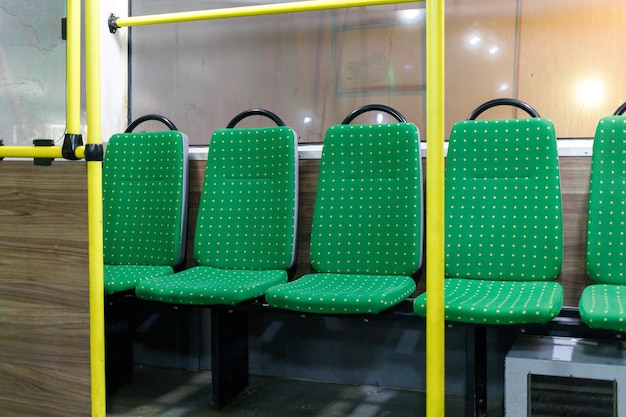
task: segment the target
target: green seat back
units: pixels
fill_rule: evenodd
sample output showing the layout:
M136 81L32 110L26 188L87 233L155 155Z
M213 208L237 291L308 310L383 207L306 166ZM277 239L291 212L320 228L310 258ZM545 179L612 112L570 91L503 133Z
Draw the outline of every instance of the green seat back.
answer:
M116 134L108 142L103 164L103 209L104 263L112 265L134 265L175 266L183 260L186 223L187 179L187 137L179 131L165 131L161 132Z
M282 126L277 127L221 129L214 132L210 144L196 227L194 246L195 259L199 265L228 269L286 269L292 265L295 259L295 244L297 213L297 161L296 136L292 129Z
M422 193L420 144L417 128L411 122L379 125L337 125L328 129L325 137L319 175L312 228L310 251L312 266L319 272L374 275L411 275L420 268L422 251Z
M451 132L446 165L445 195L446 218L445 227L445 269L446 277L514 281L554 281L561 272L563 244L559 170L554 125L546 118L530 118L506 120L469 120L456 123Z
M609 116L601 119L597 127L594 141L590 181L586 252L586 266L589 277L597 283L612 284L626 284L626 116Z

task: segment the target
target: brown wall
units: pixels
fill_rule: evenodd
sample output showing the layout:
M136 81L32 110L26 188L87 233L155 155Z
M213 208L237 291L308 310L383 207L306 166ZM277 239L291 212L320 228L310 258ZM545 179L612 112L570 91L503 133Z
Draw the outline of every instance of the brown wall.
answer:
M90 410L88 252L85 162L58 162L49 167L34 166L32 162L17 162L1 161L0 166L0 312L0 415L5 416L45 416L49 417L90 416Z

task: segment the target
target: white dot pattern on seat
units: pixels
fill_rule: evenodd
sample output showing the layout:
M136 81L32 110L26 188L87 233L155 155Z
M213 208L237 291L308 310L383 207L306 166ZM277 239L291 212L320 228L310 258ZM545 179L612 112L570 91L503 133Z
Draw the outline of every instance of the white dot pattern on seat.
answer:
M591 167L586 252L587 272L592 280L599 283L626 284L626 116L610 116L601 119L596 130Z
M230 270L198 266L167 276L141 280L136 289L136 294L139 299L185 305L232 305L261 296L271 287L287 281L287 273L283 270Z
M378 276L354 274L337 274L321 273L306 275L288 283L270 288L266 295L266 299L271 307L311 313L338 314L355 314L362 313L373 314L378 313L402 301L411 295L415 290L415 283L412 278L404 276Z
M626 286L622 285L604 284L593 284L586 287L581 296L579 308L581 319L588 325L593 328L600 328L613 330L622 332L626 331Z
M289 267L294 255L294 246L297 192L296 175L297 171L296 138L293 131L286 127L273 127L250 129L222 129L215 132L210 145L196 228L194 252L196 260L200 265L224 268L257 269L283 269Z
M553 280L559 276L562 262L562 219L559 172L554 128L550 120L539 118L526 119L477 121L465 121L455 124L449 146L446 173L446 256L446 275L450 277L501 280Z
M163 265L158 266L146 265L112 265L104 264L104 288L106 294L112 294L120 292L134 290L139 282L143 279L172 274L174 270L171 266Z
M337 125L328 129L325 138L314 211L310 249L312 266L319 272L352 273L383 275L412 275L421 265L422 219L421 161L418 131L410 122L384 125Z
M451 321L488 325L505 325L529 323L545 323L557 316L561 309L563 296L563 288L557 282L529 281L505 281L473 280L449 278L444 281L445 319ZM420 297L415 306L415 312L421 315L426 315L426 297Z
M185 155L183 135L176 131L120 134L112 136L107 146L103 166L103 212L104 260L105 264L173 265L178 261L181 248L184 197L183 182L186 168L184 162Z

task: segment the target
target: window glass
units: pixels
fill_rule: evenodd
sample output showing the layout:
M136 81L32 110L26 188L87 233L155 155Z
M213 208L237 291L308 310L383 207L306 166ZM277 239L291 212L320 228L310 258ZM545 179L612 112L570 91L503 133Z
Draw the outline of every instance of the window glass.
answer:
M65 129L65 117L66 79L65 60L66 42L61 39L61 21L65 14L66 6L64 0L41 0L37 1L9 0L0 0L0 115L0 137L6 145L32 145L32 140L43 138L62 142Z
M171 118L178 127L189 135L192 144L207 144L213 130L226 126L232 117L248 108L261 107L276 113L298 133L301 142L321 142L326 128L339 122L355 108L365 104L380 103L394 107L419 127L422 137L426 137L425 80L425 3L400 4L135 27L131 29L131 118L150 113L159 113ZM622 41L626 36L626 9L620 0L552 0L453 0L446 2L446 136L454 122L463 119L482 102L498 97L516 97L535 107L540 114L553 120L559 137L592 137L599 118L613 112L626 98L626 80L621 74L624 58ZM183 2L172 0L132 0L132 16L250 5L260 2L191 0ZM495 108L485 113L483 117L522 116L512 108ZM389 121L389 115L374 113L361 115L355 122L370 123ZM272 122L251 118L241 122L240 127Z

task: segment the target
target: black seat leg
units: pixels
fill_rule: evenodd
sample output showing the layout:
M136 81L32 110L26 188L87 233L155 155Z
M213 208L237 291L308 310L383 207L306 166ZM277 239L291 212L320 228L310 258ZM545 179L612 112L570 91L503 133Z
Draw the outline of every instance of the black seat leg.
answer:
M487 417L487 331L486 327L480 326L466 326L466 362L467 366L466 375L466 416L479 417Z
M212 386L212 403L218 409L226 405L237 396L248 386L249 368L248 329L248 312L234 311L226 308L216 307L211 310L211 352Z

